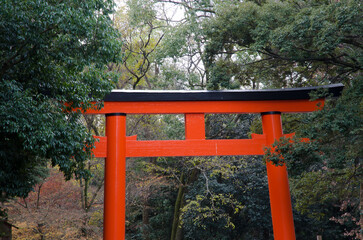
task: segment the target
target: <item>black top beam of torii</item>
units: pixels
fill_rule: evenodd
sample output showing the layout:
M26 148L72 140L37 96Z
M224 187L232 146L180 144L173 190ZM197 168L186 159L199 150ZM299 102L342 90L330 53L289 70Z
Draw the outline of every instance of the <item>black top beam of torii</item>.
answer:
M274 89L250 90L227 90L217 91L195 90L114 90L104 98L104 102L117 102L121 101L124 102L155 101L248 101L271 100L289 100L310 99L313 92L319 90L326 90L328 94L334 97L340 96L344 86L344 85L340 83L338 84L333 84L321 86L296 88Z

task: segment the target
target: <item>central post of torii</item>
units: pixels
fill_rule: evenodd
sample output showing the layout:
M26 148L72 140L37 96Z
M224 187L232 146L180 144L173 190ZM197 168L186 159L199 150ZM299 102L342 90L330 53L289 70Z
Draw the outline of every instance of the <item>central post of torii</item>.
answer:
M310 100L310 92L320 88L324 88L335 97L339 96L343 88L343 84L336 84L318 87L276 90L244 91L114 91L105 98L104 107L100 110L89 110L84 114L106 114L106 137L97 137L95 157L106 157L105 171L104 220L104 240L125 240L125 210L126 172L126 157L191 156L253 155L264 155L263 148L271 145L282 136L291 136L291 134L284 135L282 130L281 113L301 113L315 111L323 107L324 99ZM286 166L276 166L271 163L267 163L267 169L271 211L274 236L275 240L295 240L295 235L291 201ZM126 137L126 114L185 114L185 140L147 140L139 141L136 136ZM223 114L257 113L262 115L263 135L252 134L252 139L205 139L205 125L204 118L205 114Z

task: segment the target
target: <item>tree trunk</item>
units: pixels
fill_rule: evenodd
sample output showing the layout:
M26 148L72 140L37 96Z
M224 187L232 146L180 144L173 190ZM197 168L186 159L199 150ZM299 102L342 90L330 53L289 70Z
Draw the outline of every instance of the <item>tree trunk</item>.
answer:
M179 210L178 225L176 226L177 230L176 228L176 233L175 240L183 240L183 229L180 225L179 223L180 219L180 212ZM183 193L180 204L180 208L181 210L184 206L184 202L183 200L185 195L183 190Z
M88 202L88 193L89 181L90 180L86 179L83 181L85 182L84 187L84 209L86 213L87 213L89 209Z
M149 233L148 229L149 221L149 212L148 199L145 199L143 206L142 220L143 226L142 231L143 235L143 239L148 240L149 240Z
M37 226L36 231L37 229L37 231L40 235L40 240L44 240L45 238L43 229L44 225L43 223L38 223Z
M180 183L177 197L175 205L173 222L172 227L171 240L176 240L179 225L180 209L181 209L184 195L184 184L183 186L184 178L184 174L183 172L180 179Z
M80 187L81 203L82 210L83 209L85 209L84 200L84 190L83 179L81 178L79 179Z
M39 184L37 195L36 209L39 209L40 199L41 190L43 183Z
M360 185L360 208L359 206L360 210L360 226L361 226L360 230L359 239L363 239L363 233L362 235L363 225L363 182L361 182Z

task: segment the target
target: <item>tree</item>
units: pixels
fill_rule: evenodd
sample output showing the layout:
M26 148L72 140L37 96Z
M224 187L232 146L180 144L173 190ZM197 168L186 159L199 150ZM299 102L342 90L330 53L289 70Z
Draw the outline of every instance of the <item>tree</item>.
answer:
M158 66L155 60L155 51L163 38L164 34L161 30L164 27L156 20L156 12L149 1L130 0L126 2L127 6L121 7L114 16L114 20L115 26L122 35L124 56L122 64L110 64L108 69L113 69L121 73L117 86L117 88L130 88L134 89L139 88L153 88L153 76L158 74Z
M206 20L204 26L206 38L206 58L208 68L211 73L210 83L215 87L220 86L229 86L237 79L249 70L255 72L259 70L271 76L264 84L275 87L300 86L305 84L314 85L330 82L342 82L349 76L362 70L362 47L361 43L362 31L362 22L360 17L362 10L359 1L349 0L336 2L324 1L268 1L264 3L257 3L253 1L238 2L234 1L228 1L216 5L215 17ZM226 78L212 79L219 74L222 59L225 64L240 66L239 74L235 73ZM246 62L237 55L248 51L256 56L254 61Z
M118 33L112 26L112 22L110 18L114 5L112 0L77 1L73 0L57 1L39 1L35 0L27 1L6 1L0 2L0 75L1 79L0 90L0 154L1 158L0 171L0 183L1 201L14 196L20 196L25 197L35 184L41 180L42 173L49 160L53 166L57 164L68 180L76 173L78 177L87 178L88 174L84 167L84 161L89 157L93 144L93 139L87 132L80 119L80 111L70 110L76 108L84 110L90 107L92 101L99 101L106 93L112 89L114 78L105 68L106 63L120 61L121 46Z

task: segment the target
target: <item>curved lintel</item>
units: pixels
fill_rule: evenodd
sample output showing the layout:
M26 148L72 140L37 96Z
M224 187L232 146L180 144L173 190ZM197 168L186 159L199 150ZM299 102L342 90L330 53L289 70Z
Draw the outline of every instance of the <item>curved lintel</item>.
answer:
M340 96L344 86L343 84L332 84L328 85L313 87L296 88L274 89L250 90L235 90L213 91L202 91L196 90L184 91L174 90L170 91L148 90L114 90L104 98L104 102L149 102L172 101L252 101L275 100L294 100L309 99L311 98L310 93L319 89L327 89L329 93L336 97Z

